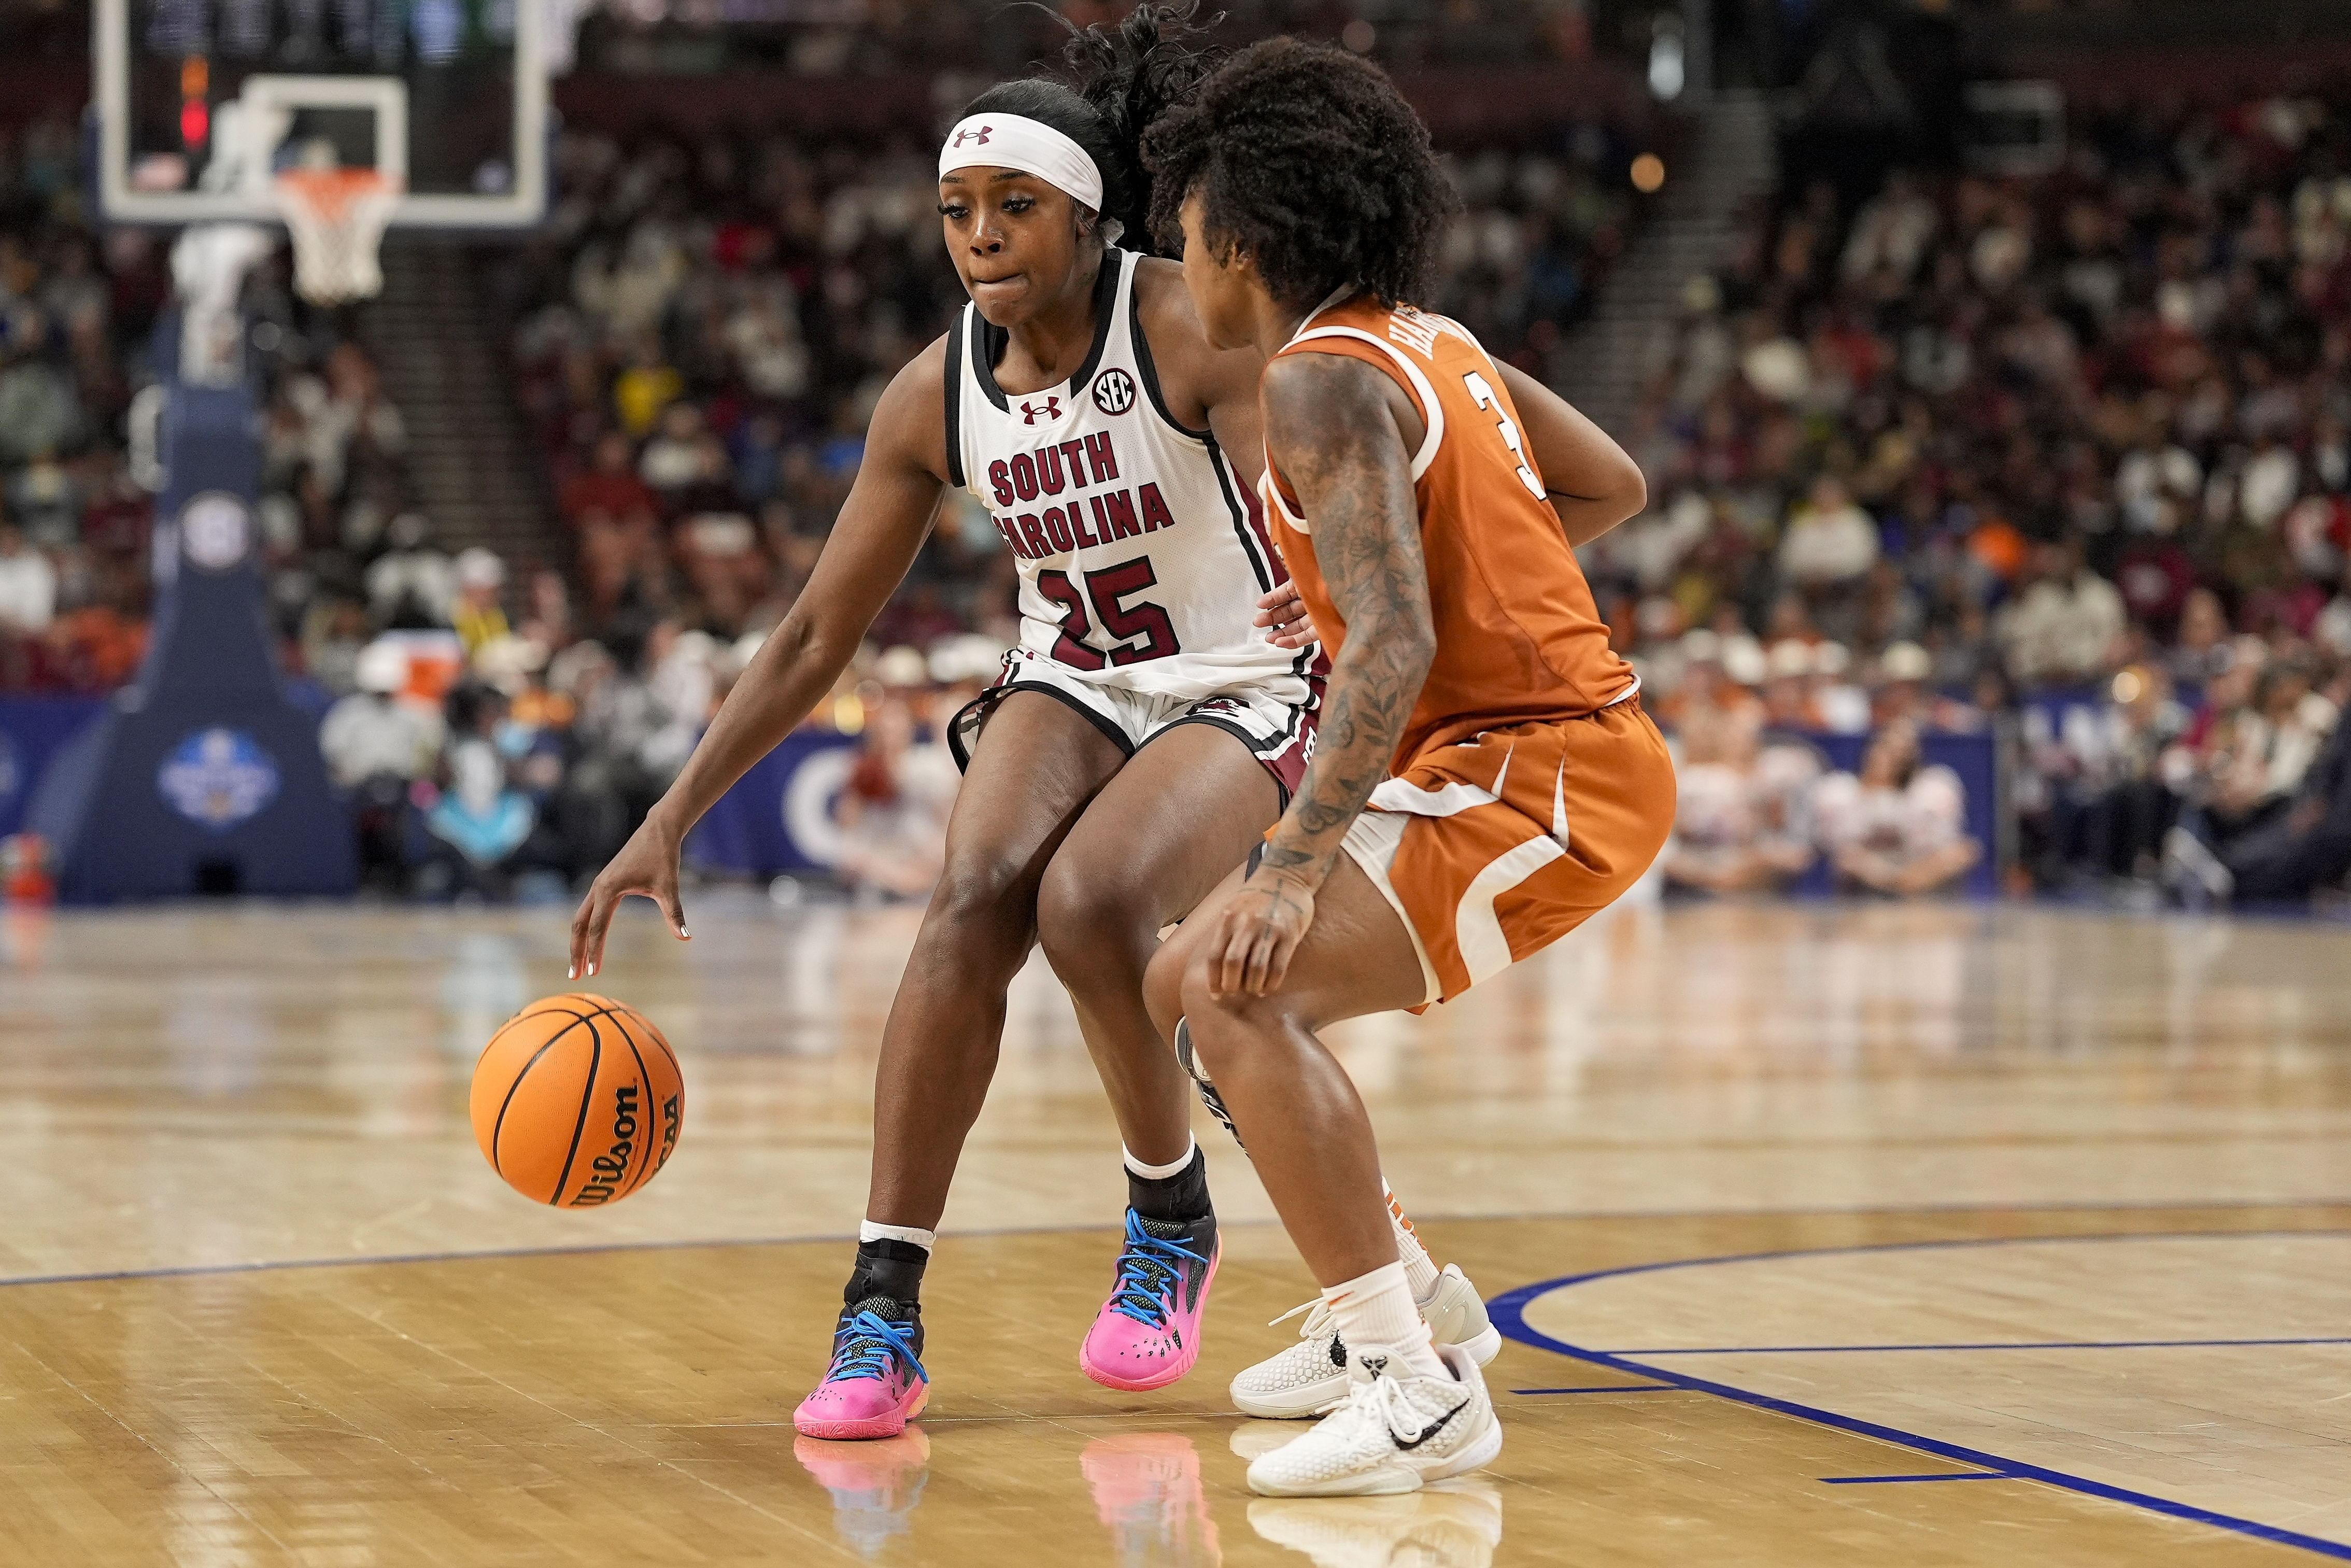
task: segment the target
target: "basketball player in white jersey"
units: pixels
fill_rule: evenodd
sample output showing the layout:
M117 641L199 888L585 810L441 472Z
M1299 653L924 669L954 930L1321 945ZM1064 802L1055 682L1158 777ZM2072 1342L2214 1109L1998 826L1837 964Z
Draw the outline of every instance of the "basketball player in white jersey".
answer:
M858 477L807 588L739 680L675 784L591 888L573 925L574 974L595 974L612 908L632 893L653 896L682 939L678 854L689 827L828 692L923 544L950 486L977 497L1019 560L1023 634L998 684L953 724L950 740L967 774L949 829L946 861L886 1024L880 1053L870 1201L826 1378L795 1413L802 1434L840 1439L894 1437L928 1399L918 1289L956 1164L994 1072L1009 981L1040 941L1071 997L1123 1134L1131 1209L1111 1294L1079 1352L1087 1376L1124 1391L1163 1387L1191 1369L1218 1252L1203 1157L1189 1134L1189 1082L1143 1005L1142 979L1162 928L1186 914L1278 817L1305 768L1320 681L1311 630L1259 609L1284 576L1249 498L1261 461L1256 353L1216 351L1203 338L1176 264L1117 248L1122 225L1142 238L1149 191L1134 152L1143 129L1211 64L1179 47L1191 6L1144 5L1115 33L1089 29L1069 49L1084 86L1021 80L984 92L945 140L939 205L946 244L973 303L895 378L876 408ZM1467 1280L1447 1270L1437 1286L1463 1329L1440 1338L1495 1337ZM1439 1278L1397 1210L1401 1250Z

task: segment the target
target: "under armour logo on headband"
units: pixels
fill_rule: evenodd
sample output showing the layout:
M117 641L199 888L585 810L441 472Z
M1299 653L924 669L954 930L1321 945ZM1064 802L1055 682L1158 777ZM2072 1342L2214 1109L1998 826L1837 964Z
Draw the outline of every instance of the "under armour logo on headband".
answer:
M984 119L973 115L956 124L941 146L938 171L942 180L959 169L980 165L1036 175L1070 195L1081 205L1100 214L1104 200L1103 174L1090 154L1066 133L1027 116L992 112Z

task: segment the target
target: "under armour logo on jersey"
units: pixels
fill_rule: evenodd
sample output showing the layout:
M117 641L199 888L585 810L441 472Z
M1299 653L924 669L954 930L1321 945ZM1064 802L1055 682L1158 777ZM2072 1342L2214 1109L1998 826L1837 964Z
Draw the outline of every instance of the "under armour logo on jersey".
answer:
M1019 406L1024 415L1024 423L1033 425L1041 418L1049 422L1056 421L1063 415L1057 396L1047 396L1044 401L1044 407L1040 409L1024 400Z
M1136 391L1133 378L1122 369L1113 367L1102 372L1092 383L1092 397L1096 407L1105 414L1120 414L1132 407L1135 402Z
M958 131L952 141L952 148L960 149L967 141L976 145L986 145L989 143L992 126L982 126L974 130Z

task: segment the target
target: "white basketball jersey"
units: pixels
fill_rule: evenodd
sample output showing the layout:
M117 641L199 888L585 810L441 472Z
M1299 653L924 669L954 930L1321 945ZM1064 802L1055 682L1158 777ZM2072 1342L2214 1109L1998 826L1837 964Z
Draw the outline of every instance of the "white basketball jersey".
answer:
M1251 622L1259 598L1286 576L1248 494L1209 431L1183 428L1168 413L1134 303L1137 255L1107 249L1093 299L1097 330L1086 361L1070 382L1022 396L1004 393L992 374L1008 338L967 305L949 332L946 444L952 481L981 501L1019 561L1023 646L1095 682L1171 697L1200 699L1244 686L1301 679L1319 651L1276 648Z

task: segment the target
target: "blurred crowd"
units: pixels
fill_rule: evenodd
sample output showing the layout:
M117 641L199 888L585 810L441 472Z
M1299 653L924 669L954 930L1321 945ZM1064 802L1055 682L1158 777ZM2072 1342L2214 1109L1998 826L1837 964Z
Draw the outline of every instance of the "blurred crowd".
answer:
M1746 820L1787 832L1813 813L1775 805L1792 789L1771 737L1802 730L1855 731L1901 717L1933 731L1996 730L2011 742L2018 887L2105 895L2298 901L2338 886L2351 865L2351 777L2337 715L2351 692L2351 99L2264 99L2210 112L2141 107L2077 115L2063 165L2038 178L1896 173L1858 199L1795 180L1754 218L1731 265L1688 286L1676 354L1645 402L1631 444L1651 479L1652 509L1592 551L1593 577L1619 640L1684 728L1730 730L1699 747L1746 782ZM1808 841L1834 856L1833 830Z
M729 641L773 623L800 590L855 475L871 412L892 374L945 327L965 298L937 237L934 159L908 140L883 149L815 144L785 133L624 142L580 132L559 145L561 199L546 233L504 265L499 282L518 319L522 394L576 544L580 613L591 626L628 614L653 614ZM1443 302L1504 354L1541 371L1620 243L1630 208L1605 171L1625 149L1606 130L1583 126L1551 151L1482 150L1452 162L1468 209L1447 255ZM983 508L957 495L873 634L877 643L924 647L960 631L1014 636L1016 572Z
M266 386L260 538L283 663L324 713L323 737L336 780L351 793L369 879L384 889L497 894L570 885L601 863L668 784L744 663L800 591L855 474L872 407L889 377L944 325L964 298L937 239L931 156L910 140L875 151L774 133L621 141L580 131L559 141L559 205L531 245L483 258L517 331L517 394L549 470L569 570L522 566L440 540L409 476L409 435L350 318L311 311L296 298L283 254L256 270L243 296ZM169 296L167 244L139 230L94 235L85 222L70 131L53 123L26 130L0 155L0 692L98 693L128 680L144 648L152 499L133 480L146 340ZM956 496L816 726L857 736L860 756L836 814L844 881L886 897L913 894L933 875L953 776L935 723L939 695L983 679L1017 631L1014 567L983 510ZM1540 372L1582 310L1631 216L1620 134L1583 125L1541 150L1481 150L1454 162L1468 210L1448 257L1445 302L1512 357Z
M109 235L103 245L79 220L79 140L69 122L47 120L0 136L0 689L104 690L126 680L143 650L148 591L148 511L144 493L128 481L122 432L136 382L121 347L148 330L170 295L162 257L142 235Z
M801 78L871 76L917 68L1007 77L1055 48L1063 35L1050 12L970 0L837 0L817 6L801 0L729 0L723 7L694 0L573 0L579 26L571 47L580 67L624 71L713 72L736 69L778 69ZM1414 0L1228 0L1202 11L1222 18L1216 37L1228 46L1281 33L1336 39L1395 69L1437 66L1515 66L1535 61L1578 61L1641 36L1647 11L1615 0L1449 0L1438 6ZM1129 7L1116 0L1064 0L1051 9L1079 26L1117 21Z
M2351 100L2310 96L2203 111L2139 108L2077 116L2064 164L2036 178L1897 172L1865 193L1794 180L1752 217L1730 264L1688 285L1675 351L1628 433L1654 505L1587 553L1596 592L1689 764L1673 879L1713 890L1826 883L1903 894L1954 884L1999 855L2016 891L2302 901L2351 873L2351 759L2337 716L2351 689ZM433 889L572 883L601 862L669 780L749 653L799 592L846 493L880 388L961 301L931 223L930 162L915 141L860 150L777 133L626 141L573 131L559 143L562 197L544 235L484 262L515 321L518 393L557 496L571 570L528 569L438 542L405 477L406 433L361 345L293 301L280 257L248 288L248 309L273 331L263 533L286 663L316 686L379 882ZM108 690L137 666L147 608L149 505L133 475L140 347L168 292L167 257L147 235L84 226L68 128L36 124L0 147L0 690ZM982 512L954 500L820 723L855 731L863 758L835 825L888 851L848 880L892 895L921 881L914 825L938 815L937 693L978 679L1014 631L1014 574ZM1457 155L1465 204L1437 300L1512 361L1546 374L1632 220L1617 137L1586 125L1547 145ZM2002 812L1938 758L1946 737L1974 734L2004 749Z

